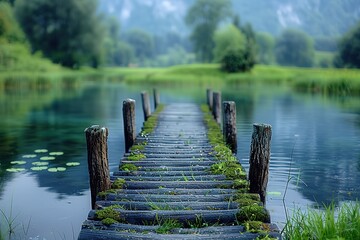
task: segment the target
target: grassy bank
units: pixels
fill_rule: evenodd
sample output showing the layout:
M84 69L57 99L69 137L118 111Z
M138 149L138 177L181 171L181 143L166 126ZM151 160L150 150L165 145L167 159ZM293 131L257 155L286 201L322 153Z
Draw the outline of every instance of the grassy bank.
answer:
M230 74L220 71L219 65L213 64L193 64L191 65L181 65L165 68L111 68L71 70L62 68L50 69L43 71L8 71L0 72L0 88L4 85L18 81L23 82L40 81L62 79L82 79L98 81L100 80L119 81L131 84L162 85L182 85L215 86L219 87L228 85L257 84L261 85L266 84L282 85L289 86L298 91L305 92L311 92L334 95L347 95L360 96L360 70L354 69L334 69L302 68L273 66L257 65L250 73L234 73Z
M311 209L306 213L302 212L299 210L295 211L291 219L287 221L287 223L284 229L284 235L285 239L301 240L302 239L360 239L360 202L345 204L337 208L333 205L327 206L324 211L319 211Z
M347 94L360 95L360 70L350 69L333 69L303 68L272 66L257 65L250 73L238 73L228 74L220 71L218 65L214 64L194 64L192 65L182 65L165 68L112 68L104 69L103 73L110 78L124 81L133 84L139 83L144 84L186 84L207 85L248 84L262 83L277 84L287 84L300 91L305 91L318 92L328 94Z

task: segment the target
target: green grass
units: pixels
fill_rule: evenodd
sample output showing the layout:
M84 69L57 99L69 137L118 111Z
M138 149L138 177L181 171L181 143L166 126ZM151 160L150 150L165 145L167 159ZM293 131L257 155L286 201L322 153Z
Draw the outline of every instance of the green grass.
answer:
M207 86L211 85L220 87L225 85L258 84L266 84L287 85L299 91L317 92L327 94L349 94L360 95L360 70L356 69L313 68L284 67L280 66L274 66L256 65L254 69L248 73L234 73L230 74L220 71L220 66L216 64L193 64L191 65L182 65L165 68L108 68L101 70L104 74L125 82L130 84L169 85L173 84L184 85L191 83L192 85Z
M360 239L360 201L355 203L351 203L345 204L338 208L337 209L334 205L326 206L324 211L321 211L310 209L306 212L303 212L299 209L295 210L292 217L287 222L283 231L285 239L293 239L291 240L303 239Z

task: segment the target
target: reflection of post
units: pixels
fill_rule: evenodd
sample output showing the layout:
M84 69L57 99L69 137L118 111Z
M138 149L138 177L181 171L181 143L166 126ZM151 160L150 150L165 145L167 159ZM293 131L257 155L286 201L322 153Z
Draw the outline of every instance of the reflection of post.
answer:
M271 129L271 125L263 124L253 124L253 130L252 139L250 153L250 161L249 159L250 167L249 171L250 191L252 193L257 193L260 195L261 201L265 204L266 191L267 187L269 170L270 152L270 144L272 131Z
M218 124L221 124L221 93L219 92L213 92L213 109L213 114L214 118Z
M87 143L88 163L88 168L90 180L91 198L92 205L92 209L96 208L95 207L96 197L99 192L105 191L110 188L110 177L108 163L108 149L107 147L108 129L104 127L100 128L97 124L86 129L85 130L86 139Z
M207 103L209 107L209 110L212 111L213 103L213 91L211 89L207 89L206 91L207 95Z
M154 97L154 109L156 110L157 107L160 103L160 96L158 91L156 90L158 89L153 89Z
M123 103L123 116L124 128L125 148L125 152L129 152L130 147L131 148L135 141L136 137L135 113L135 100L130 99L126 99Z
M150 102L148 93L146 91L142 91L144 92L141 92L142 104L144 114L144 118L146 122L147 120L150 116L151 115Z
M231 101L224 101L223 104L224 113L223 124L223 132L225 141L228 146L229 146L233 153L237 153L237 139L236 118L236 107L235 102Z

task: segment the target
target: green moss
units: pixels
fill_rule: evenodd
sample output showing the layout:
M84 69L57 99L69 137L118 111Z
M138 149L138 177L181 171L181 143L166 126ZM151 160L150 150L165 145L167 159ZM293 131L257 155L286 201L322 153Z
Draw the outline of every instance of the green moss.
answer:
M106 218L102 220L102 222L103 224L108 226L114 224L114 223L118 223L119 222L111 218Z
M132 152L127 158L127 160L134 161L139 161L146 158L146 156L144 154L140 153L134 153Z
M137 171L138 169L138 167L133 164L125 163L127 164L122 164L120 168L120 170L128 172Z
M143 151L145 148L146 144L135 144L137 145L133 145L130 149L130 151L134 152L137 151ZM144 143L146 143L145 141Z
M254 194L248 193L237 192L232 198L232 201L239 203L241 207L246 206L257 204L259 205L261 203L260 198L258 194Z
M174 219L167 219L165 220L160 222L160 226L156 229L156 233L161 234L169 234L172 229L179 228L183 227L183 226L178 220Z
M234 182L232 186L233 189L244 190L246 190L247 191L249 186L249 182L247 180L237 179L235 180L234 181Z
M228 180L229 179L234 179L232 180L239 179L246 179L246 174L242 167L238 162L232 161L221 161L212 165L211 165L210 169L211 173L216 174L222 174L226 176Z
M114 189L108 189L110 190L99 192L97 195L97 197L101 199L102 200L107 200L107 195L109 194L116 193L118 192Z
M263 222L259 221L248 221L244 223L245 229L246 227L246 231L253 232L258 232L263 229L262 228Z
M121 218L120 213L115 209L123 209L123 207L119 205L113 205L97 211L96 210L95 217L96 215L96 219L101 220L103 224L108 225L110 225L119 222L123 222L125 221Z
M115 180L112 184L111 188L116 189L122 189L125 183L126 183L125 179L119 178Z
M253 205L245 206L240 209L237 215L237 218L240 223L243 223L249 221L253 221L270 222L270 217L268 211L262 206L260 206L256 204Z
M279 238L272 238L271 236L270 238L268 234L263 234L261 235L255 239L258 240L276 240Z
M159 104L155 112L150 116L146 122L145 121L142 130L140 134L142 136L146 136L152 133L156 127L157 126L158 118L158 114L163 111L163 110L165 107L165 105L161 104Z

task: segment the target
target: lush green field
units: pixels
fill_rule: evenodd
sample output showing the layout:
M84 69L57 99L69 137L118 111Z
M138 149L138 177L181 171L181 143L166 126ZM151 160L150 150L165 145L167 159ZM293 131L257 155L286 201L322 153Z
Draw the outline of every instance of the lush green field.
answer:
M350 69L305 68L288 67L257 65L250 73L239 73L227 74L219 70L219 65L213 64L194 64L192 65L182 65L165 68L111 68L101 70L105 75L111 78L120 80L134 84L139 83L144 84L184 84L207 85L244 84L262 84L266 83L273 84L286 84L298 90L303 91L319 92L326 94L345 94L360 95L360 70Z
M251 84L272 84L289 86L299 91L339 95L352 95L356 96L360 95L360 70L354 69L302 68L273 66L257 65L250 73L234 73L230 74L220 71L219 65L213 64L194 64L190 65L181 65L165 68L111 68L70 70L56 67L48 67L47 69L30 71L5 71L0 73L0 88L3 87L5 82L22 82L29 80L37 82L41 79L43 81L54 79L90 79L97 81L106 79L112 81L121 81L130 84L165 85L180 85L217 86Z

